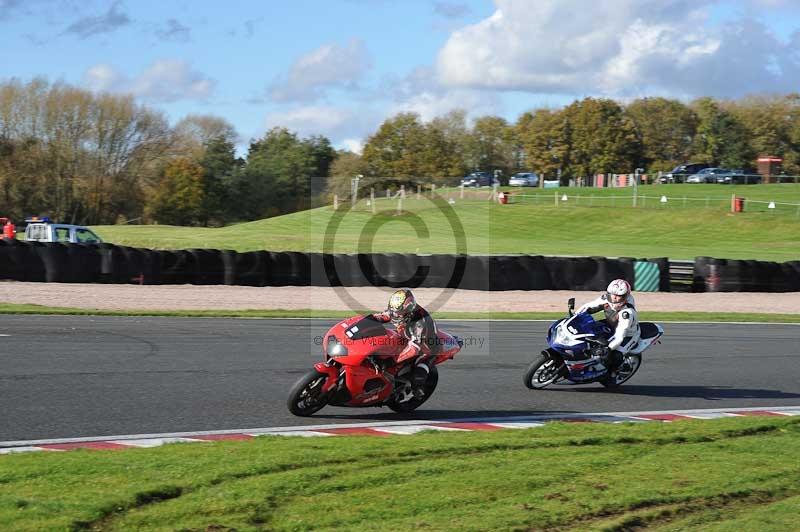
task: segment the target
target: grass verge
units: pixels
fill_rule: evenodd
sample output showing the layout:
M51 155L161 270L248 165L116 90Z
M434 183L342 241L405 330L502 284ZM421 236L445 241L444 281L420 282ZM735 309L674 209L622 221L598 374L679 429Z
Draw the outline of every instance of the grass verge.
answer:
M175 444L157 448L104 452L30 453L0 457L0 520L8 530L178 530L405 530L421 528L433 530L633 530L638 528L697 530L794 530L800 506L800 464L791 458L800 454L800 418L730 418L717 420L664 423L595 424L553 423L537 429L462 433L424 433L413 436L305 438L263 437L244 442Z
M265 310L261 309L239 310L108 310L62 307L51 307L32 304L20 304L0 303L0 314L78 315L109 316L201 317L228 318L346 318L360 313L365 314L375 310L348 311L300 309L293 310L281 309ZM796 314L726 313L696 312L642 312L639 316L642 321L673 322L742 322L765 323L800 323L800 315ZM474 320L554 320L563 317L565 313L541 312L436 312L435 319Z
M707 207L705 201L675 201L665 204L652 200L633 209L626 201L613 199L619 194L631 194L629 190L562 189L532 194L537 199L519 197L513 204L504 205L476 199L460 199L457 192L446 193L438 203L410 198L403 203L403 214L397 212L396 201L382 200L374 215L364 201L351 210L323 207L272 218L218 228L156 226L98 226L94 228L104 240L129 246L164 249L196 248L353 253L422 253L513 254L634 257L668 257L675 260L707 256L725 258L787 261L798 260L800 208L782 205L790 200L800 202L800 185L770 185L730 188L719 185L666 185L640 188L640 193L677 195L700 200L712 193L716 199ZM749 206L744 213L730 214L729 209L731 193L770 198L779 203L787 212L754 212ZM553 199L564 193L598 194L591 200L577 198L555 205ZM624 231L609 230L609 212L613 212L615 227L625 227ZM454 195L452 205L445 202L449 195Z

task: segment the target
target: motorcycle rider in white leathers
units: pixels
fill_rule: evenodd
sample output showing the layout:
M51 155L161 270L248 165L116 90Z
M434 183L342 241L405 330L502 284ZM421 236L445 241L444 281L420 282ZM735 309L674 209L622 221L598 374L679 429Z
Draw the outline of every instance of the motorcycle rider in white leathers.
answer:
M609 284L606 292L597 298L583 305L578 309L578 313L585 312L592 314L603 310L605 314L605 321L614 332L608 340L607 348L600 354L610 371L614 372L621 366L625 354L637 344L641 335L635 303L629 283L622 279L616 279Z

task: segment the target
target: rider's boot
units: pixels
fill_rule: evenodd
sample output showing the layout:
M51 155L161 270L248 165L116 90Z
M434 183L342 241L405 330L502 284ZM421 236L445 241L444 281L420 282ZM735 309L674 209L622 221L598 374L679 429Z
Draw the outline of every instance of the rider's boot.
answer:
M424 363L419 363L414 367L413 376L412 392L415 398L421 398L425 396L425 391L424 387L428 377L429 371L429 367Z

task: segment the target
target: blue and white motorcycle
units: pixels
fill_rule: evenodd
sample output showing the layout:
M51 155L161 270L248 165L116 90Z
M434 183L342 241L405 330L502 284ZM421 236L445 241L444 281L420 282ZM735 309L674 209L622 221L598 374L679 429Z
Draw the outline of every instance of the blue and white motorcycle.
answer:
M567 384L585 384L597 382L608 388L616 388L631 378L641 366L643 352L659 340L664 333L662 326L652 323L640 322L641 339L624 357L617 371L610 372L599 355L604 351L613 332L605 322L596 320L588 313L574 314L574 297L568 300L568 317L560 319L550 326L547 336L548 347L528 366L524 379L525 385L531 389L542 389L552 384L560 382Z

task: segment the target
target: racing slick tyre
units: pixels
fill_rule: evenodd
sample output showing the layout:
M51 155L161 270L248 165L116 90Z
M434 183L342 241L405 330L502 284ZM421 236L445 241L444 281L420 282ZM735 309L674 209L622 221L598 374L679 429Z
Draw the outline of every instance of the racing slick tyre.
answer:
M290 391L287 406L290 412L296 416L307 417L318 411L326 405L328 401L327 397L322 395L322 388L328 376L315 370L312 370L297 381Z
M524 377L524 383L527 388L532 389L543 389L558 380L561 376L561 369L563 363L544 354L540 354L528 367Z
M431 397L437 387L438 381L438 369L433 365L430 369L424 388L425 394L421 397L415 397L409 394L405 394L404 398L399 398L394 397L385 403L392 410L399 413L406 413L414 411Z
M604 387L612 389L619 388L622 384L630 379L638 370L641 365L642 359L640 354L628 354L624 356L622 364L616 371L605 376L599 381Z

